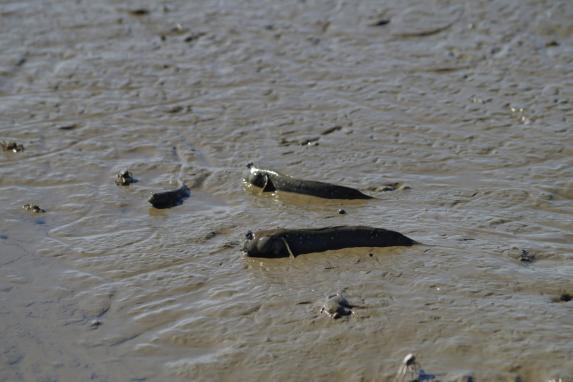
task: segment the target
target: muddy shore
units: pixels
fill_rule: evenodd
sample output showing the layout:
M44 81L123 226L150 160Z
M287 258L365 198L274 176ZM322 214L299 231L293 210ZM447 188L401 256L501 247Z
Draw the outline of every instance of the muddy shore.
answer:
M573 292L573 5L568 1L312 1L275 2L262 0L134 1L4 1L0 5L0 141L21 143L23 150L0 150L0 381L146 381L265 380L392 381L405 355L413 352L423 368L445 382L471 373L477 381L573 381L573 302L560 297ZM244 233L278 227L305 228L337 225L366 225L396 230L426 245L409 248L351 249L287 259L248 259L240 253ZM301 178L351 185L377 198L358 203L288 195L260 195L247 190L240 177L249 161ZM353 304L365 307L334 321L319 312L325 297L341 291ZM189 198L173 208L157 210L147 202L151 194L177 188L183 183L191 189ZM138 182L124 186L115 185L116 174L129 169ZM406 190L382 191L389 182L407 185ZM36 205L46 212L23 209L24 204Z

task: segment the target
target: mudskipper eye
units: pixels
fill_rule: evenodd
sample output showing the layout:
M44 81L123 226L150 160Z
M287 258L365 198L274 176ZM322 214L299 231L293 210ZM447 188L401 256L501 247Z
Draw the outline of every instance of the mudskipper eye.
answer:
M245 235L245 238L248 240L252 240L254 239L254 235L252 231L248 231Z

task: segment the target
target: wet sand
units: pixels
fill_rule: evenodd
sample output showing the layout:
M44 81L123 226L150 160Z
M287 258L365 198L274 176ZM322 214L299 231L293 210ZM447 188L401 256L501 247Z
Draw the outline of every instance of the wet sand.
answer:
M166 2L14 1L0 3L0 140L24 144L24 152L0 152L0 381L39 380L149 381L266 380L392 381L404 355L414 352L425 370L446 381L471 372L477 381L573 381L573 302L552 302L564 292L573 293L573 22L573 7L569 1L409 1L396 3L333 1L174 1ZM246 230L344 225L372 225L398 231L428 246L381 249L354 249L275 260L247 259L239 251ZM378 198L358 203L283 195L259 195L246 189L239 178L250 161L294 176L348 185ZM157 211L146 202L151 193L178 188L182 181L190 187L192 195L177 207ZM351 303L365 307L336 321L319 314L322 300L341 290ZM114 184L115 174L127 168L139 182L123 187ZM412 189L382 193L384 182L403 182ZM37 215L21 207L30 202L48 211ZM521 261L522 249L535 257L533 262Z

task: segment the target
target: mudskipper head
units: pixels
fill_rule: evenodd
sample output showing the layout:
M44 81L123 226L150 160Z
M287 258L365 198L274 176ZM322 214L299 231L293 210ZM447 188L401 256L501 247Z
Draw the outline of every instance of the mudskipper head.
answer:
M285 257L285 245L283 241L280 237L273 235L258 235L250 231L245 234L245 241L243 246L243 250L247 256L252 257L270 258ZM288 251L286 255L288 257Z
M149 197L148 202L154 207L160 209L168 208L176 205L181 203L180 199L176 198L168 193L154 193Z
M267 172L263 170L256 168L252 162L246 164L248 169L244 175L244 180L248 183L254 186L264 189L268 184L269 180Z

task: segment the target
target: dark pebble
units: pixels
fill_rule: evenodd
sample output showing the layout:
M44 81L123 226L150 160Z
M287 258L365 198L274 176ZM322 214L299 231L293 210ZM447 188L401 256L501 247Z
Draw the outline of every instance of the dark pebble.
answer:
M345 213L346 215L346 211L343 209L338 209L338 214L344 215Z
M321 132L321 135L328 135L333 133L337 131L342 129L342 126L337 126L331 127Z
M174 114L183 111L183 106L179 105L177 105L172 107L166 112Z
M318 146L319 144L318 140L320 139L318 138L310 138L308 139L302 140L300 143L301 146Z
M123 186L127 186L133 183L137 183L137 180L133 178L132 173L127 170L124 170L116 175L115 182L116 185Z
M79 127L79 125L74 123L75 124L71 124L62 126L59 127L60 130L73 130Z
M527 250L523 249L520 254L520 261L523 263L531 263L535 260L535 256L531 254Z
M184 42L188 42L186 43L192 42L199 39L200 38L206 34L207 33L201 32L197 32L199 33L194 33L188 36L184 39Z
M573 299L573 295L572 294L567 292L564 292L559 295L560 296L554 297L550 300L555 303L568 302L572 300Z
M38 206L39 205L25 204L21 207L24 209L33 213L37 214L41 213L45 213L46 211Z
M382 19L370 25L373 26L382 26L386 25L390 23L390 20L388 19Z
M4 141L0 142L0 148L1 146L4 151L20 152L24 151L24 147L23 145L16 142L2 142Z
M142 8L139 9L129 10L128 13L134 16L144 16L149 14L150 13L148 9Z

